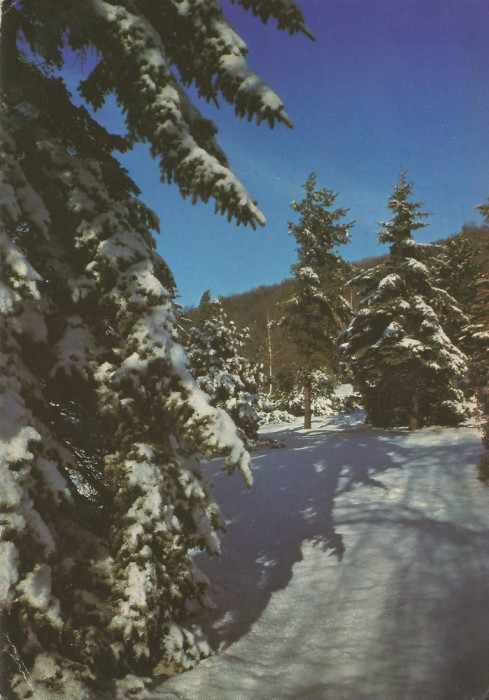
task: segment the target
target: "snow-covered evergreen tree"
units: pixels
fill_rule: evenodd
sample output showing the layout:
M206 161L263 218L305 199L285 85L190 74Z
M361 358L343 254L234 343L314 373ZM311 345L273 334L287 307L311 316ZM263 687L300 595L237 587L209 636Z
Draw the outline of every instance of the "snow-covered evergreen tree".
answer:
M138 190L113 155L133 141L149 141L165 180L175 180L184 196L215 198L216 208L244 223L264 221L254 202L227 167L226 158L214 140L215 126L201 117L168 66L176 67L184 84L194 83L207 100L222 94L242 114L288 123L281 101L245 66L246 47L223 17L219 2L119 2L67 0L55 7L49 0L21 0L2 4L0 50L2 72L0 174L1 251L0 310L2 314L0 437L0 585L1 631L0 692L4 697L98 698L101 681L132 673L148 675L155 665L171 674L190 667L210 651L188 614L206 601L206 582L189 556L194 549L217 553L220 514L199 467L199 456L223 454L229 471L236 466L250 485L249 457L228 414L212 407L187 370L188 359L178 343L174 280L164 261L156 253L152 231L158 231L157 217L137 199ZM82 59L93 51L98 58L83 86L82 95L97 108L112 91L125 111L128 139L110 136L82 107L75 107L57 72L70 57L66 45ZM291 31L303 29L300 10L285 2L246 3L253 10L271 11Z
M419 211L420 203L409 201L413 184L406 181L405 173L401 173L400 180L388 202L393 218L388 222L383 222L378 236L380 243L390 243L390 254L387 261L362 273L350 283L359 287L363 298L344 336L343 350L351 361L357 387L363 398L368 420L378 426L408 426L413 429L430 424L456 424L463 418L465 409L463 396L456 386L466 369L465 356L450 340L440 322L440 317L464 318L455 301L447 292L433 285L428 267L425 263L425 247L413 241L412 233L426 225L422 220L428 215Z
M212 405L222 408L230 415L245 441L257 439L259 420L257 411L260 407L259 388L264 380L261 366L246 359L241 353L248 335L247 329L238 330L235 324L226 315L219 300L211 300L210 292L205 292L201 299L198 310L198 326L190 328L186 342L187 353L190 361L190 371L203 391L210 397Z
M489 272L487 265L489 258L489 238L483 246L482 257L483 263L476 281L476 294L472 309L471 321L468 332L471 353L470 364L471 376L477 395L478 401L485 415L483 427L483 439L487 452L481 457L480 466L480 475L483 480L489 482ZM488 202L476 207L489 225L489 199Z
M289 234L294 236L297 242L298 262L291 267L294 277L293 295L284 305L284 314L278 323L287 328L301 355L300 377L304 390L304 427L309 429L311 409L310 400L311 385L309 377L312 371L320 368L334 374L338 372L339 364L337 341L351 314L350 306L341 293L346 277L348 266L337 253L337 248L349 241L349 229L355 224L341 222L349 211L342 208L331 209L338 195L327 189L316 190L317 174L312 172L303 186L306 196L300 203L293 201L290 207L301 216L297 224L288 222Z

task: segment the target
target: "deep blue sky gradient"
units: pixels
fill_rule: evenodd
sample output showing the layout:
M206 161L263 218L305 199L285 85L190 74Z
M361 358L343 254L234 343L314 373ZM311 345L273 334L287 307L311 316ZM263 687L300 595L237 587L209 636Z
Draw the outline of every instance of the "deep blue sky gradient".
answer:
M232 108L223 104L219 110L202 102L201 111L219 125L218 139L230 158L231 166L259 203L267 218L267 226L254 232L250 227L243 228L214 213L214 204L193 206L180 198L177 187L160 185L158 169L142 145L121 159L143 191L142 198L160 215L162 231L157 248L173 270L184 305L196 303L208 287L215 296L244 291L259 285L278 282L289 275L290 265L295 262L295 241L287 234L287 220L293 216L289 201L302 198L302 185L311 171L318 170L318 186L338 191L337 205L350 209L350 219L356 219L351 244L343 249L344 258L354 260L382 252L376 238L377 222L390 218L385 206L402 167L415 184L413 195L430 212L429 227L417 233L417 240L427 242L458 232L465 221L482 221L473 207L489 197L489 3L485 0L302 0L300 4L317 41L277 31L272 21L266 28L259 20L224 0L227 16L250 48L249 64L280 94L296 128L291 130L279 125L274 130L235 118ZM111 104L103 113L109 122L115 118Z

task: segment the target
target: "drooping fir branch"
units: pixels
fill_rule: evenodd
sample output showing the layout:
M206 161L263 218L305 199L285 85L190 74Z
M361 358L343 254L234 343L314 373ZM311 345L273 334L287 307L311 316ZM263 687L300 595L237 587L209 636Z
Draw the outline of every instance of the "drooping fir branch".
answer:
M149 142L153 156L159 161L162 180L177 183L183 196L206 201L214 198L216 210L241 223L261 226L266 222L254 200L229 169L226 157L215 140L217 128L213 122L203 118L187 97L182 86L195 84L202 97L216 101L221 96L235 106L237 116L266 120L272 126L276 121L292 126L281 99L246 64L247 47L224 17L220 2L179 2L173 0L157 3L147 0L136 5L130 2L110 3L103 0L91 0L83 5L83 11L71 0L53 17L49 0L23 0L20 6L19 37L28 42L30 50L48 64L59 68L63 65L65 41L78 54L96 50L98 62L81 86L81 93L95 108L100 107L109 93L115 93L124 114L132 140ZM263 3L259 13L263 18L267 12L279 17L281 27L298 30L303 17L295 4Z
M276 18L278 23L278 29L282 30L286 30L291 34L298 32L302 32L311 39L315 37L306 26L303 14L295 2L288 0L231 0L231 2L239 4L245 9L250 9L255 16L259 16L263 23L267 23L271 17Z

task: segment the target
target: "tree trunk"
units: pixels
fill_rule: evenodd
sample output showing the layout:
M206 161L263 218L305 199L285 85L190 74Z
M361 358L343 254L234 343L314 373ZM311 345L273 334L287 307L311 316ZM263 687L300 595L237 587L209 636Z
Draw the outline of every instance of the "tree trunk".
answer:
M412 430L418 430L419 410L419 400L416 392L413 397L412 402L411 413L409 419L409 428Z
M272 392L273 378L273 356L272 341L270 321L270 313L268 309L267 314L267 344L269 364L269 386L268 397L270 397Z
M311 429L311 388L309 383L304 384L304 429Z

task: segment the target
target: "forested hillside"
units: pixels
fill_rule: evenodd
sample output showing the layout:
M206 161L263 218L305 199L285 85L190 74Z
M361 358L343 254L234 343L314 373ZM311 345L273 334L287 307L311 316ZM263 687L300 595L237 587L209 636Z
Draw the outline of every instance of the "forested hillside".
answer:
M280 383L287 382L293 366L298 360L298 353L286 330L273 324L282 314L284 302L292 295L293 280L288 278L279 283L261 286L240 294L229 295L220 299L223 309L239 328L249 328L249 335L244 347L244 353L251 360L263 363L266 376L270 376L270 356L271 358L271 375ZM470 222L463 224L460 235L470 243L473 253L473 260L479 270L489 270L489 253L486 245L489 229L487 225ZM355 263L354 267L364 270L375 266L387 258L387 254L363 259ZM438 240L432 244L433 257L440 252L439 245L443 248L456 236ZM193 322L196 318L197 308L185 308L185 316ZM354 291L345 288L345 295L355 308L356 301Z

